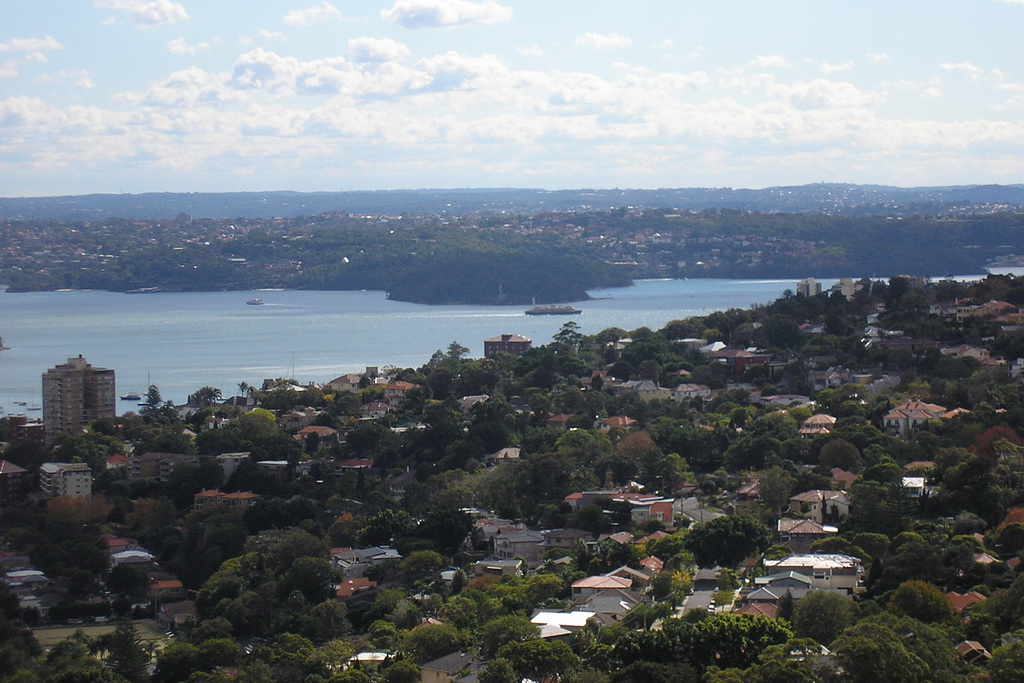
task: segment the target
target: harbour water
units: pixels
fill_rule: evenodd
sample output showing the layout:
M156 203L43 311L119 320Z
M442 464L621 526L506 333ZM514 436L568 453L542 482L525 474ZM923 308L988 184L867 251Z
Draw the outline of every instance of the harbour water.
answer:
M469 348L471 357L482 356L484 339L508 332L530 337L536 345L547 344L565 321L573 320L586 335L611 327L659 329L672 320L732 308L768 303L796 285L790 280L645 280L632 287L592 291L593 300L571 303L584 312L571 316L526 316L526 306L427 306L389 300L379 291L278 291L124 294L96 291L70 291L11 294L0 291L0 335L9 349L0 352L0 406L13 415L41 402L41 375L46 369L81 353L92 365L115 369L118 394L145 393L149 382L158 386L164 398L181 404L197 388L208 385L220 388L225 396L235 395L239 381L259 385L264 378L293 377L300 381L326 382L341 374L363 370L367 366L418 367L454 340ZM137 409L134 403L121 402L121 411ZM263 301L263 305L246 305L254 297Z

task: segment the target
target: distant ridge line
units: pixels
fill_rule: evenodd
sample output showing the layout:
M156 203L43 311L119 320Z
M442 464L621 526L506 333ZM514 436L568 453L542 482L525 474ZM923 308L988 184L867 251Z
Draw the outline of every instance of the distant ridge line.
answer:
M244 192L155 192L136 194L96 194L49 197L20 197L0 198L0 219L87 221L114 219L174 219L184 214L196 219L291 217L336 212L395 215L401 213L464 215L479 212L535 213L545 211L572 211L664 208L690 211L721 210L861 216L874 215L898 216L996 212L1024 208L1024 185L976 185L904 188L891 186L819 183L807 185L751 189L715 188L605 189L548 190L532 188L478 188L309 192L287 191Z

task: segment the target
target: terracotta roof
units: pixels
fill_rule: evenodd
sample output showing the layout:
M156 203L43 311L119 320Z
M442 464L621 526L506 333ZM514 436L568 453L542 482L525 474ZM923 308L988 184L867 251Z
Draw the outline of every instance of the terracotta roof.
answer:
M746 614L756 616L760 615L773 619L777 617L779 613L779 606L774 604L766 603L751 603L735 611L736 614Z
M617 589L629 589L632 585L632 580L630 579L612 576L593 576L575 581L572 585L573 589L583 588L596 590Z
M976 591L971 591L965 594L954 592L947 592L946 596L955 612L959 614L972 605L988 600L986 596Z

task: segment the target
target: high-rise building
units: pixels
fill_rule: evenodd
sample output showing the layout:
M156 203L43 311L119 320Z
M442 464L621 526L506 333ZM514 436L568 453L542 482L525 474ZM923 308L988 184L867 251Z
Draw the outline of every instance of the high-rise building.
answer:
M115 370L93 367L80 355L76 358L69 358L67 364L60 364L46 371L42 377L43 422L48 444L60 433L79 433L90 421L103 417L112 417L116 415Z

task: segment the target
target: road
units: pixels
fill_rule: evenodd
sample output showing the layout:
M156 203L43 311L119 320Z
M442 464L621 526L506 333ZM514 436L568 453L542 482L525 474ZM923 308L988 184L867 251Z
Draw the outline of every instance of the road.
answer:
M681 500L682 513L696 522L705 522L726 515L720 510L702 505L696 497L690 497Z
M715 592L714 590L705 590L703 591L696 591L686 597L682 606L678 608L677 615L681 616L687 612L693 610L707 610L711 603Z

